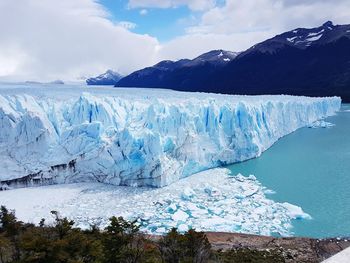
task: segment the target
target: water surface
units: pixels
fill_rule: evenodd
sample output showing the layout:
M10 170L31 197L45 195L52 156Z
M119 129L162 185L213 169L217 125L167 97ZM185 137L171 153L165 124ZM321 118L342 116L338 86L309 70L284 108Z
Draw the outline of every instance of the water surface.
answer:
M293 221L293 231L296 236L324 237L337 236L350 236L350 104L343 104L340 112L335 116L330 117L325 120L337 125L331 128L320 128L314 129L302 128L280 140L258 158L228 166L234 174L241 173L245 175L254 174L262 184L268 188L277 192L269 197L278 202L289 202L301 206L304 211L312 216L312 220Z

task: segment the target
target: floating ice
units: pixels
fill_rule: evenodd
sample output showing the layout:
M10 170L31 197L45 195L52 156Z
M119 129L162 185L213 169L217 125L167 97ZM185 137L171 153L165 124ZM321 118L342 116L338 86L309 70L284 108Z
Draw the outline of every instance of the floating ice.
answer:
M198 230L209 231L240 232L267 235L276 234L287 236L292 234L292 220L297 219L302 220L311 218L301 208L287 203L279 203L269 199L265 195L266 188L261 185L253 176L247 177L240 175L232 176L226 168L217 168L193 175L162 188L136 188L93 183L46 186L38 188L26 188L0 192L0 204L15 209L20 220L38 223L41 218L46 218L48 223L53 221L49 211L55 210L75 221L78 226L85 228L92 224L96 224L102 227L106 226L109 216L122 216L130 220L139 219L142 231L157 234L161 234L176 226L181 232L193 228ZM188 193L188 189L191 189L191 198L183 199L184 192ZM212 195L213 192L221 194Z
M176 222L186 222L188 217L189 217L189 215L183 211L181 210L179 210L175 212L172 216L172 220Z
M311 219L311 216L303 212L303 211L300 207L287 203L283 203L283 205L288 211L289 216L293 219Z
M308 126L310 128L330 128L334 126L335 126L335 124L328 122L327 122L323 120L318 120L320 121L317 121Z
M183 192L182 194L182 198L186 200L188 200L192 198L193 196L194 198L195 193L190 187L186 187Z
M162 90L138 89L89 88L90 93L85 93L87 89L66 85L59 89L42 86L13 86L0 88L0 152L2 159L0 166L0 184L11 188L23 186L76 182L102 182L117 185L144 186L164 186L202 170L249 159L258 156L281 137L301 127L306 126L321 118L334 114L340 108L341 98L315 98L284 96L236 96L199 93L188 93Z

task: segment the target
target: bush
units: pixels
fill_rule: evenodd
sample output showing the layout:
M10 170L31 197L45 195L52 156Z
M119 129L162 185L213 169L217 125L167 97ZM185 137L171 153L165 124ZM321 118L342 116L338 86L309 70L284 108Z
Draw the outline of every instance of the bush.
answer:
M286 261L280 252L281 251L273 250L268 251L266 250L261 251L257 250L253 250L246 248L236 248L238 249L233 249L225 252L221 251L217 251L215 256L216 262L225 263L282 263Z
M83 230L74 227L74 221L60 217L58 212L52 211L55 221L53 225L46 225L43 219L38 226L18 221L14 213L3 206L0 209L0 263L76 263L153 263L157 262L168 263L207 263L215 262L226 263L230 262L248 263L252 262L261 263L274 263L285 262L280 250L262 251L240 248L227 251L213 251L205 233L191 230L181 234L174 228L156 242L140 233L136 221L130 222L120 217L112 217L108 226L103 231L93 225L90 230Z
M158 244L162 262L171 263L187 262L200 263L208 262L209 258L211 254L211 246L207 238L203 232L196 232L195 230L191 230L187 231L184 235L179 234L177 230L174 228L160 240Z

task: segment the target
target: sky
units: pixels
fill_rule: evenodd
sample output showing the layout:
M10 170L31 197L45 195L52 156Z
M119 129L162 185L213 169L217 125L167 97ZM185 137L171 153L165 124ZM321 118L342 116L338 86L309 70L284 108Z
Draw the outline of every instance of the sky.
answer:
M0 0L0 81L23 81L27 80L50 81L57 79L68 80L77 80L96 75L110 69L126 74L138 69L155 64L161 60L168 59L175 60L183 58L193 58L212 49L223 49L233 51L242 51L255 44L285 31L300 27L316 27L329 20L337 24L350 24L350 0L345 0Z

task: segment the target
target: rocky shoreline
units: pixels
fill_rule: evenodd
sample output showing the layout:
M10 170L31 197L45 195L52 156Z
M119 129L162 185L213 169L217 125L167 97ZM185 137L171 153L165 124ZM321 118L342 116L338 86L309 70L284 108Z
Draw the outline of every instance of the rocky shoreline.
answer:
M232 251L236 252L240 251L242 255L248 255L250 251L252 255L256 252L270 252L270 255L275 255L277 259L283 258L285 263L319 263L329 258L347 248L350 247L350 238L332 238L318 239L303 237L276 237L256 235L238 233L216 232L204 232L211 245L211 248L215 251ZM262 254L261 254L255 259L251 259L246 261L242 258L242 262L269 262L271 261L259 261ZM147 238L151 240L158 241L162 236L149 235Z
M344 238L337 238L317 239L302 237L291 237L281 238L245 234L233 233L207 232L205 233L214 250L246 249L259 251L266 250L274 250L282 254L286 262L321 262L339 252L350 246L350 239Z

